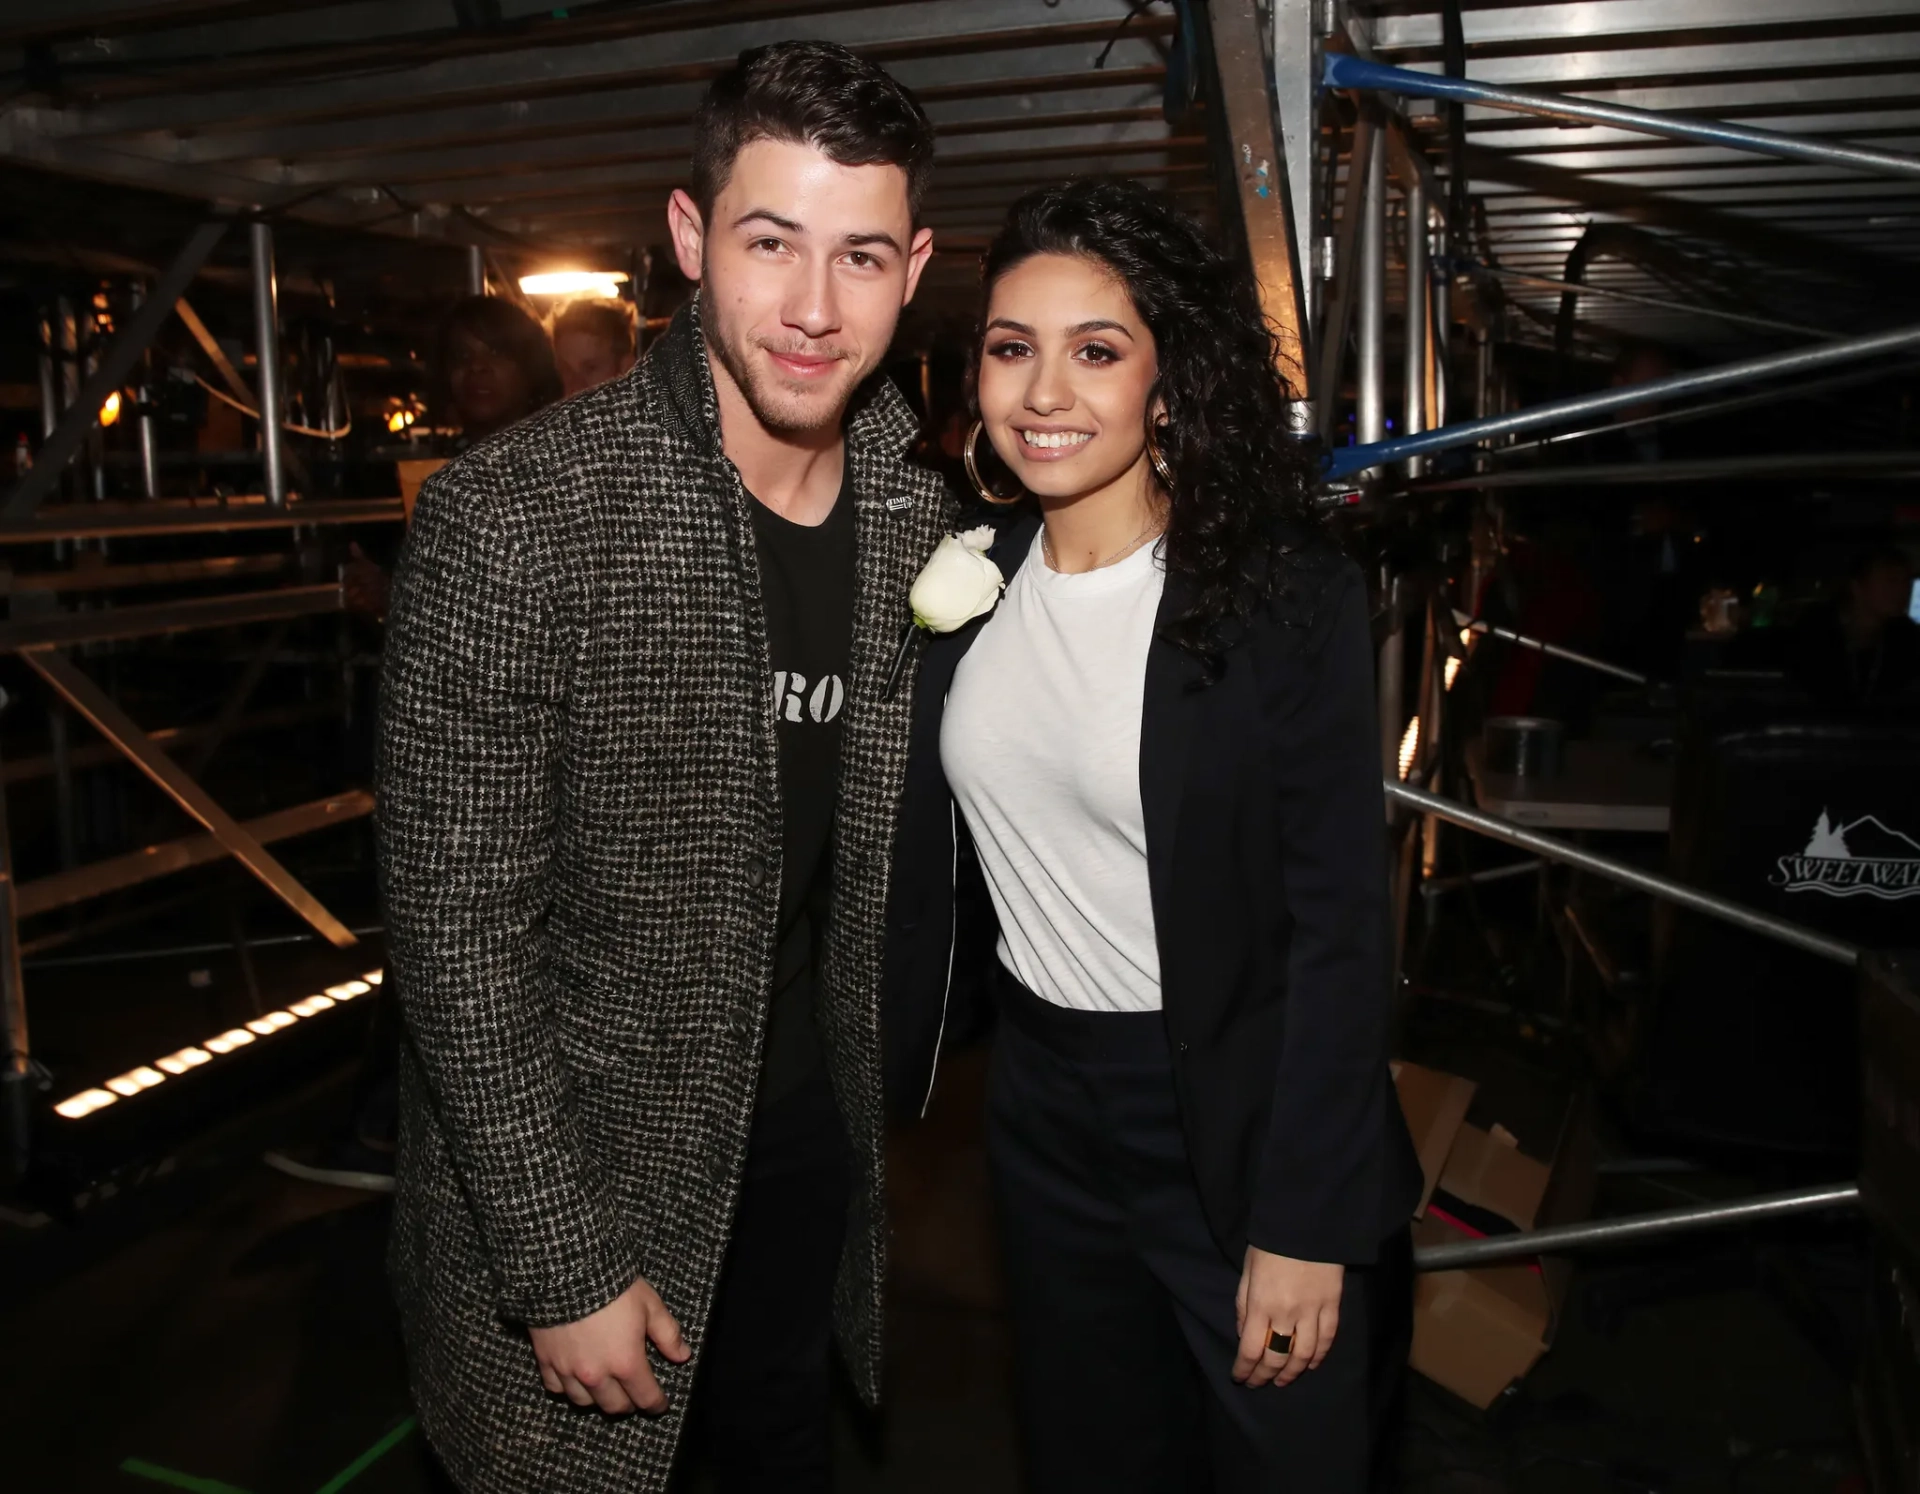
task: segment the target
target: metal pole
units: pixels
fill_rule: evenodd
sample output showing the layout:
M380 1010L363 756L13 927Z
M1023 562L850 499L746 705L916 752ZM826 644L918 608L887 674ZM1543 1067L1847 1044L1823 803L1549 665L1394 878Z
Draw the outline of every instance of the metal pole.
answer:
M1457 626L1479 634L1492 636L1521 647L1534 650L1640 685L1650 682L1647 676L1587 655L1480 620L1471 619L1465 612L1454 609L1453 616Z
M1422 481L1416 486L1423 493L1478 489L1663 484L1740 479L1752 483L1851 478L1889 480L1920 475L1920 450L1877 451L1819 452L1576 466L1518 467L1456 479Z
M1564 295L1594 295L1662 310L1700 316L1763 330L1819 339L1837 338L1844 335L1832 330L1728 311L1706 304L1677 302L1604 285L1570 281L1466 261L1454 261L1460 272L1474 275L1495 277L1513 284L1556 291Z
M1788 377L1920 346L1920 325L1828 342L1536 405L1531 408L1391 441L1334 450L1329 457L1328 476L1341 477L1372 467L1476 443L1488 438L1539 429L1635 406L1669 400L1762 378Z
M1405 192L1405 342L1403 350L1403 436L1412 436L1428 429L1426 395L1429 353L1428 276L1429 271L1428 206L1425 187L1416 180ZM1416 478L1424 473L1425 463L1417 454L1407 461L1407 476Z
M17 1181L27 1170L30 1143L29 1120L32 1088L28 1028L9 831L4 793L0 793L0 1051L0 1131L4 1132L4 1163L0 1168L7 1181ZM4 709L4 694L0 692L0 709Z
M184 290L226 231L226 223L214 222L197 229L156 284L152 297L132 318L101 357L99 369L79 388L77 367L70 365L70 383L65 415L38 455L35 467L9 490L0 509L10 519L28 516L59 483L65 468L97 426L99 408L110 393L117 389L145 351ZM57 315L62 323L70 322L71 309L62 297Z
M265 471L265 494L268 505L277 508L285 506L286 488L282 442L281 378L277 313L277 289L271 224L257 220L249 225L260 419L260 439Z
M469 295L484 296L488 293L485 259L483 248L477 245L469 245L466 252L467 290Z
M1521 1257L1550 1254L1586 1247L1625 1244L1708 1228L1758 1222L1831 1209L1857 1207L1861 1198L1856 1183L1824 1185L1731 1201L1694 1204L1671 1209L1420 1248L1415 1251L1415 1266L1418 1271L1437 1271L1485 1265Z
M1584 428L1511 444L1501 450L1504 457L1650 426L1679 424L1789 400L1800 401L1885 378L1888 372L1877 368L1831 376L1825 379L1654 412L1623 421L1610 421Z
M1686 140L1869 173L1920 179L1920 156L1830 143L1811 138L1727 124L1720 121L1645 110L1577 98L1528 92L1381 65L1348 54L1328 52L1324 60L1324 84L1333 89L1377 89L1406 96L1459 101L1573 122L1603 124L1660 137Z
M1364 445L1381 442L1385 436L1385 415L1386 129L1376 128L1370 131L1361 206L1358 286L1357 377L1357 440Z
M1768 915L1597 854L1455 801L1403 784L1390 774L1383 783L1387 796L1487 836L1551 860L1579 868L1753 932L1767 936L1846 966L1857 964L1861 949L1798 924Z
M151 499L160 497L156 422L153 414L152 361L150 352L140 360L141 381L136 391L137 433L144 497ZM132 291L132 305L137 312L145 300L144 288L136 283Z
M1333 298L1318 326L1319 330L1316 420L1323 441L1331 433L1342 390L1341 372L1358 297L1356 283L1361 273L1361 227L1369 201L1367 189L1372 158L1372 141L1377 128L1370 112L1362 111L1352 137L1348 178L1335 240L1331 267L1335 288Z
M56 319L52 316L44 316L40 323L42 349L39 360L39 392L40 396L42 441L51 436L57 427L60 413L60 401L55 352L57 347L55 327Z

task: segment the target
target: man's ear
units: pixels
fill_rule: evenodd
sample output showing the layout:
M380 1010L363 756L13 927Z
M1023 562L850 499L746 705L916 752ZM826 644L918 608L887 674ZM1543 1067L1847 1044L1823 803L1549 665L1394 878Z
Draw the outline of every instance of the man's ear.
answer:
M905 297L903 304L912 300L923 271L930 259L933 245L933 234L931 228L921 227L915 233L910 243L907 263L908 271Z
M700 209L684 189L675 189L670 198L667 211L669 229L677 263L683 275L696 284L701 280L703 260L704 224Z

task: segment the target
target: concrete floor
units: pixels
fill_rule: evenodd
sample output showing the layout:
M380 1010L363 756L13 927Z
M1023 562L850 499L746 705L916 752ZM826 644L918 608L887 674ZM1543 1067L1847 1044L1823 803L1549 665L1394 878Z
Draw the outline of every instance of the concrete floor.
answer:
M339 1110L338 1076L179 1154L168 1173L91 1204L76 1223L1 1223L0 1417L6 1488L32 1494L126 1494L167 1486L215 1494L392 1494L436 1488L410 1417L397 1335L382 1273L383 1201L288 1180L258 1164L261 1149L310 1132ZM1767 1249L1717 1239L1584 1270L1553 1350L1523 1388L1486 1415L1416 1380L1398 1486L1415 1494L1481 1494L1636 1490L1736 1494L1858 1490L1846 1385L1791 1301L1852 1301L1852 1239L1814 1226L1767 1235ZM1018 1486L1006 1374L1007 1326L999 1310L976 1112L984 1055L975 1051L949 1067L929 1123L897 1139L893 1175L897 1235L889 1409L876 1423L847 1410L840 1415L840 1487L849 1494L1012 1490ZM1613 1209L1657 1207L1668 1184L1613 1184L1605 1201Z

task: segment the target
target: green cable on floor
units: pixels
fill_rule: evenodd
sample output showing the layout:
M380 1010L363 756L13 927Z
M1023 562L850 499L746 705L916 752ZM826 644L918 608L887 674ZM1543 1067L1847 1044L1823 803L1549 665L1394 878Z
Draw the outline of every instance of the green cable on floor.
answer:
M196 1494L247 1494L247 1492L221 1482L184 1473L136 1458L127 1458L120 1465L120 1471ZM336 1494L413 1432L417 1424L416 1419L409 1416L318 1489L315 1494Z

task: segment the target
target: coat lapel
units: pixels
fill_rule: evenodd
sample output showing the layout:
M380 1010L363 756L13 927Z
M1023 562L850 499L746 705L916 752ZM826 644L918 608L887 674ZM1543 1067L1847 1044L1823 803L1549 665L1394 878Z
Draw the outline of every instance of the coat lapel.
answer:
M1191 655L1162 636L1167 624L1189 605L1188 589L1179 577L1167 576L1148 653L1140 741L1140 781L1151 896L1158 928L1169 927L1166 899L1169 892L1190 747L1204 692L1193 688L1201 676L1201 668Z

